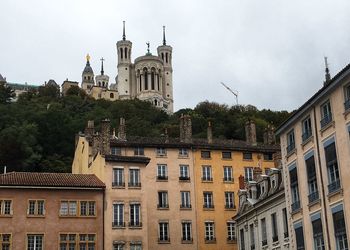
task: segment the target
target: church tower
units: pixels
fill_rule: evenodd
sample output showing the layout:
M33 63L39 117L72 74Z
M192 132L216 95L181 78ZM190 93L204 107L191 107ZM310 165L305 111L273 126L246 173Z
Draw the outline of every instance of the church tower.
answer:
M130 99L131 89L131 56L132 42L127 40L126 41L125 28L125 21L123 21L123 33L122 40L118 41L117 44L118 66L117 64L118 74L117 79L116 81L120 99Z
M91 89L94 84L94 74L92 69L90 65L90 58L89 54L87 54L86 59L86 65L82 73L82 89L87 90Z
M163 96L165 100L169 103L167 108L172 114L173 110L173 84L172 79L173 79L172 75L173 71L172 66L172 47L166 44L165 31L165 26L163 26L163 44L157 48L158 55L161 59L163 62L164 67L163 86Z
M102 58L100 59L101 61L101 74L96 76L96 86L101 87L106 89L108 88L109 76L104 74L103 61L106 60Z

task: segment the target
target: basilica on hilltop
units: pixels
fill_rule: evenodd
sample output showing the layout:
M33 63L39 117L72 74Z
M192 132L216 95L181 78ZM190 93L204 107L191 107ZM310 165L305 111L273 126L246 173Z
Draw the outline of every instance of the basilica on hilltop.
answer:
M104 59L101 59L101 69L100 74L95 76L92 68L90 64L90 55L86 56L86 65L82 73L82 77L81 88L89 95L96 99L119 100L124 100L137 98L138 99L151 102L155 106L169 113L173 113L173 79L172 75L173 71L172 66L172 47L166 43L165 32L165 28L163 25L163 44L157 47L157 55L153 55L150 51L150 46L147 42L148 48L146 54L138 57L132 62L132 42L126 39L125 30L125 23L124 21L122 40L118 41L116 45L117 53L117 75L115 78L115 83L109 83L110 77L104 73L103 63ZM71 85L79 85L75 82L65 81L62 85L63 94Z

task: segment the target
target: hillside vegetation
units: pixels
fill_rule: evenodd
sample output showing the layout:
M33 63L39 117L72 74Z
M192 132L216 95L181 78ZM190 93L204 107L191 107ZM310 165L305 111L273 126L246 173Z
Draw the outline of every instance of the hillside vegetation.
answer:
M113 127L117 127L118 119L123 116L126 120L126 126L127 135L150 136L160 136L167 127L169 137L179 137L179 118L181 114L190 114L192 118L193 130L193 137L205 138L208 121L212 123L214 137L232 139L244 139L244 124L247 119L254 119L257 125L257 133L258 141L262 141L264 128L270 123L276 127L290 115L287 111L259 110L252 105L242 106L244 105L229 106L206 101L200 103L193 109L181 109L171 116L153 107L150 103L137 100L119 101L112 102L103 100L94 100L77 91L71 91L70 96L60 97L58 91L49 86L40 88L38 93L28 93L21 95L17 102L10 102L8 98L2 98L0 104L0 168L2 173L2 166L7 166L7 171L33 171L70 172L74 151L75 136L79 131L83 131L88 120L94 120L98 130L99 123L102 119L109 118ZM0 93L3 96L11 93Z

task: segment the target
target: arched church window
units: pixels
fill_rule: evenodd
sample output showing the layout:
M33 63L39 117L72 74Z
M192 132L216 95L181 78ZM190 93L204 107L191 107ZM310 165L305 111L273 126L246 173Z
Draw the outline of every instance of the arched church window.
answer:
M154 90L155 88L155 70L153 67L151 70L151 89Z
M88 76L88 80L90 80L90 76Z
M125 58L126 60L127 58L127 48L124 48Z
M155 106L157 106L157 100L154 101Z
M164 53L161 53L162 60L164 61Z
M166 63L168 63L168 53L166 53Z
M112 93L110 93L110 98L114 99L112 98L114 98L114 94Z
M121 59L123 59L123 48L120 48L120 51Z
M160 77L158 73L157 75L157 86L159 92L160 90Z
M144 87L145 85L144 89L147 90L148 90L148 75L147 68L144 68Z

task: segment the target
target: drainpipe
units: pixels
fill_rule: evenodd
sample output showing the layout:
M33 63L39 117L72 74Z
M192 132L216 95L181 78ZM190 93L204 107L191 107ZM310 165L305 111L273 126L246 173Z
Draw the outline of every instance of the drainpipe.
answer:
M321 158L319 146L318 130L316 118L316 114L315 107L313 107L313 111L315 132L315 137L317 148L318 164L318 168L320 175L321 186L322 194L322 201L321 201L324 211L325 220L325 224L327 240L328 249L331 249L330 242L328 219L327 215L328 215L327 211L326 202L326 197L324 188L324 184L322 172L321 163Z

